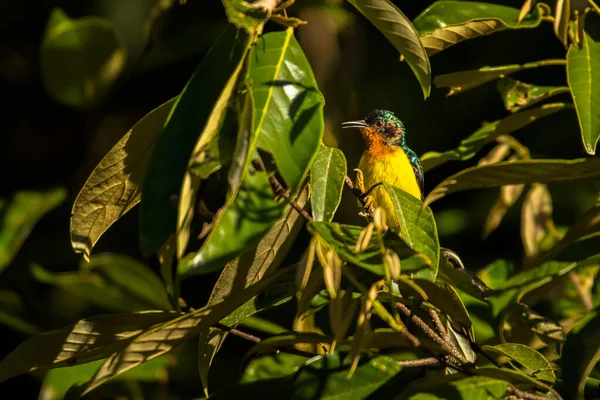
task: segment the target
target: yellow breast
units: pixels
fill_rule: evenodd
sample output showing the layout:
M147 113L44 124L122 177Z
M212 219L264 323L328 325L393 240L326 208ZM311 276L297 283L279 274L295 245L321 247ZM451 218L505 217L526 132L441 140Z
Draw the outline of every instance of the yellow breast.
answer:
M421 192L418 184L411 164L408 158L400 147L389 147L382 151L375 151L369 148L364 152L359 164L359 167L364 174L365 186L366 190L377 183L386 182L403 190L421 200ZM391 200L384 187L380 186L370 192L374 199L374 206L383 208L386 213L388 226L397 231L399 230L398 221Z

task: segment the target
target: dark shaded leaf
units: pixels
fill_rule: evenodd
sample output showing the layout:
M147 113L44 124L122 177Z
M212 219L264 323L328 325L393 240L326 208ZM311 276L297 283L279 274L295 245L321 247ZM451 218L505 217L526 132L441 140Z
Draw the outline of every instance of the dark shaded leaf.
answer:
M427 54L420 39L419 34L409 19L389 0L349 0L350 4L357 8L367 19L381 31L407 61L412 70L419 82L423 91L425 99L429 96L431 87L431 68Z
M540 244L547 232L549 223L552 223L552 199L546 185L533 185L526 195L522 208L521 219L521 236L526 257L530 257L534 256L538 253Z
M514 319L525 324L545 342L547 343L558 342L563 342L566 340L564 330L561 324L546 317L529 308L526 304L517 303L509 311Z
M280 352L272 355L267 355L253 359L248 363L241 380L242 384L282 377L290 374L294 372L304 364L308 358L297 355Z
M457 254L448 249L441 249L440 253L441 257L438 277L477 299L484 301L493 291L473 272L466 268L465 268Z
M341 150L328 147L322 147L316 157L312 164L310 177L311 191L311 206L314 220L329 222L331 221L340 203L347 169L345 156Z
M469 331L472 325L468 312L457 293L449 284L442 282L438 285L421 279L418 279L414 282L423 289L427 295L427 301L440 309L441 312L449 316L456 322Z

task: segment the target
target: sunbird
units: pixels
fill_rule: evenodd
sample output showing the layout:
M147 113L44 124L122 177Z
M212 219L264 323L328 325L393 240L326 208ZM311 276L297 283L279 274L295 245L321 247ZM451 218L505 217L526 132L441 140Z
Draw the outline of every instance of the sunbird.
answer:
M371 197L367 201L369 205L382 208L385 212L388 226L399 233L399 228L395 210L388 194L384 187L380 185L374 188L372 186L385 182L399 188L421 200L424 194L424 174L419 158L416 153L407 146L405 125L392 111L375 109L362 120L342 122L342 128L355 128L359 129L366 143L366 147L363 153L358 166L360 171L358 182L360 187L360 178L364 179L364 187Z

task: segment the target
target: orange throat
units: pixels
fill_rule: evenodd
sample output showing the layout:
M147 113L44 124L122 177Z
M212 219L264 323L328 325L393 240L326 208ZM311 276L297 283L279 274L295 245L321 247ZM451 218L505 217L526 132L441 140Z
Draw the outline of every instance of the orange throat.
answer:
M386 157L395 152L395 149L386 142L381 135L371 128L365 128L360 131L366 143L365 155L369 161L373 161L386 158Z

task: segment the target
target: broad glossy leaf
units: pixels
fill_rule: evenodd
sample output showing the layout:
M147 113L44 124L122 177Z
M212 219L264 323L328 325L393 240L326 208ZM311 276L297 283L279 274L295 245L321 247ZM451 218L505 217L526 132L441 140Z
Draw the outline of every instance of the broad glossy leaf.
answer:
M448 383L435 384L420 389L418 393L413 394L409 396L402 396L402 398L413 400L424 400L447 399L450 392L456 399L474 399L499 400L504 398L507 390L508 382L493 378L482 376L472 376L460 379L454 379Z
M135 338L151 326L162 323L177 317L177 312L142 312L141 313L104 315L88 318L60 330L45 332L24 341L0 362L0 382L18 375L42 368L53 368L80 364L108 357L115 352L124 348Z
M600 158L582 158L570 160L541 160L541 159L521 161L505 162L468 168L444 180L431 191L424 202L425 206L449 194L461 191L479 188L496 187L511 184L521 184L542 182L546 183L597 179L600 175Z
M15 193L8 204L0 204L1 217L0 234L0 271L7 267L12 261L15 256L37 222L46 214L58 206L65 200L67 193L64 188L57 188L42 192L37 192L23 191Z
M109 20L97 17L85 17L72 20L68 18L60 8L54 8L51 15L41 47L41 56L40 60L42 80L47 91L55 100L65 105L76 108L87 109L97 106L106 96L126 64L126 49L118 33Z
M498 80L498 89L500 93L507 111L516 112L535 104L557 95L570 92L570 88L563 86L539 86L519 81L506 77Z
M324 130L323 108L324 104L323 96L319 91L310 65L294 35L292 27L283 32L273 32L263 35L252 48L249 58L247 82L251 85L254 97L255 115L254 125L255 133L258 137L257 146L268 151L273 155L279 171L292 194L296 193L302 183L319 148Z
M419 82L423 91L425 99L429 96L431 87L431 69L428 57L423 44L420 39L419 34L409 19L389 0L349 0L350 4L357 8L367 19L381 31L407 61L412 70Z
M472 39L477 37L508 29L535 28L542 22L542 12L538 6L530 15L518 22L519 10L511 7L482 2L441 0L435 2L415 18L413 23L429 56L446 49L465 40Z
M267 355L252 359L248 364L244 371L243 375L241 379L241 383L247 383L282 377L290 374L294 372L304 364L307 360L307 358L302 356L281 352L271 355Z
M111 356L105 361L85 390L85 394L112 378L153 359L169 352L179 345L195 336L224 318L253 297L264 290L287 270L281 270L272 274L241 292L226 299L214 305L205 307L156 326L148 330L142 331L124 346L113 351Z
M596 43L585 33L581 39L581 48L579 49L571 45L567 54L567 77L575 105L581 130L584 147L588 154L595 154L597 143L600 137L600 81L593 76L600 68L600 44Z
M564 346L560 363L562 373L561 378L563 379L566 391L571 398L576 398L583 399L583 393L586 381L600 358L600 316L597 309L586 316L568 335Z
M232 76L238 73L248 47L248 37L241 32L237 32L230 26L211 48L188 82L174 105L164 128L151 154L147 169L147 175L153 178L145 180L142 188L143 196L140 209L140 243L143 254L147 256L157 251L176 230L177 222L177 206L173 204L173 197L179 194L189 160L199 136L207 124L213 107ZM205 77L211 75L211 80Z
M565 65L565 59L552 59L528 63L520 65L516 64L491 67L487 66L474 70L463 71L447 74L439 75L434 78L434 84L439 88L450 88L448 95L452 95L472 89L486 83L506 76L513 73L526 69L537 68L543 66L551 66L556 65L561 66Z
M470 136L462 141L457 148L442 153L434 152L430 152L426 153L421 156L421 161L424 171L427 171L451 160L464 161L471 158L488 143L494 140L501 135L510 134L524 127L537 120L569 107L569 105L562 103L553 103L542 106L538 108L524 111L511 115L504 119L485 124Z
M314 235L318 235L326 241L335 251L342 260L356 265L380 276L385 276L385 271L380 246L377 239L374 234L364 252L355 253L355 249L356 243L363 228L358 226L346 225L334 223L312 221L307 224L308 230ZM389 232L384 235L384 244L386 248L395 251L402 261L402 272L415 272L425 268L430 269L429 260L421 254L416 253L401 239L395 234Z
M366 358L361 359L351 379L347 377L350 360L343 354L335 353L318 356L311 359L296 372L283 378L271 379L238 385L215 394L210 398L219 399L226 399L242 397L255 398L274 398L313 399L317 398L326 399L340 398L349 399L363 399L377 392L397 374L401 371L401 367L394 359L384 356L380 356L370 360Z
M388 184L384 181L384 186L388 193L394 207L400 228L400 234L404 241L414 250L424 255L429 261L432 269L426 269L416 273L415 277L426 279L433 282L438 272L440 249L435 220L431 209L427 207L419 200L400 189Z
M77 253L83 253L85 258L89 259L92 249L103 233L115 222L141 201L141 188L152 149L163 129L163 125L177 99L173 98L150 112L130 129L106 155L92 172L74 202L71 214L71 242L74 249Z
M502 354L519 363L526 369L526 373L530 374L536 378L547 382L553 385L556 381L556 377L550 362L541 354L535 350L525 345L516 343L505 343L492 346L487 345L482 346L482 350L489 351Z
M322 147L313 162L310 175L311 193L311 207L314 220L330 222L332 219L340 203L346 174L347 166L345 157L342 151L338 149L327 147Z
M539 250L539 246L547 231L547 224L552 222L552 199L546 185L533 185L526 195L522 208L521 219L521 236L526 256L531 257L537 254Z

